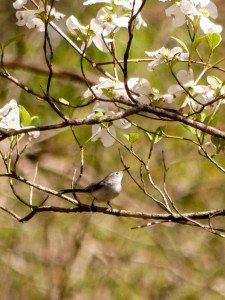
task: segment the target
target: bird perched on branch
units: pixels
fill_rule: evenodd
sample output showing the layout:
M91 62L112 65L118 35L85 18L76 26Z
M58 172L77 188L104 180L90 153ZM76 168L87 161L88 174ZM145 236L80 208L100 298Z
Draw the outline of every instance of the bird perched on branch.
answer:
M88 187L82 188L77 188L65 189L61 190L61 194L68 193L88 193L92 195L93 197L92 206L94 206L94 202L95 200L99 202L107 202L107 203L112 209L112 207L109 202L120 194L122 190L122 186L121 184L124 173L128 168L123 169L125 170L120 171L116 171L110 174L100 181L87 186Z

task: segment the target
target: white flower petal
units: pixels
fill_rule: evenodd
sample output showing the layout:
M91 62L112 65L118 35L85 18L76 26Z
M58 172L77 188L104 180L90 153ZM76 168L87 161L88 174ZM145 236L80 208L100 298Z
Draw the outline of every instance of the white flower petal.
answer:
M105 147L109 147L113 145L115 141L114 137L116 137L116 132L114 126L110 126L108 129L111 134L111 136L107 131L107 129L103 128L102 130L102 134L101 138L100 138L102 142Z
M216 19L218 16L218 11L216 5L212 2L210 2L206 7L206 8L208 11L210 15L210 17L213 17L211 18Z
M222 31L222 26L218 25L217 25L212 22L206 17L202 15L200 19L200 26L203 31L205 34L212 33L221 33Z
M75 30L79 30L85 34L87 33L87 28L85 26L81 25L77 19L77 18L72 15L66 20L66 23L67 27L72 34L76 34Z
M98 140L101 136L102 129L100 125L98 124L94 124L92 127L92 135L91 140L94 142Z
M84 2L83 5L92 5L98 3L106 3L110 4L111 2L111 0L88 0Z
M168 94L172 95L174 97L179 96L183 91L182 87L178 85L173 85L169 87L168 90Z
M12 99L9 103L4 106L0 111L0 126L1 128L10 129L19 129L21 128L20 123L20 115L19 108L17 104L16 100Z
M191 69L188 70L190 71L182 70L178 71L177 76L178 79L181 83L183 85L186 87L192 87L194 84L193 74L193 70Z
M164 94L160 95L160 98L164 98L162 99L167 103L171 104L174 100L174 96L170 94Z
M126 129L130 128L131 124L130 122L125 119L121 119L113 121L113 125L114 124L119 128Z
M40 135L40 131L32 131L34 132L29 132L29 136L32 138L33 138L37 139Z
M117 27L122 27L127 28L128 26L128 25L130 18L126 17L118 17L114 19L113 22Z
M182 26L185 22L185 15L181 12L180 7L176 4L174 4L165 10L166 16L168 16L172 17L172 23L174 27L178 27Z
M97 48L101 51L106 53L109 52L110 46L110 42L114 41L112 39L104 38L103 40L102 36L95 35L94 37L93 35L93 42Z
M17 1L13 2L13 7L16 9L21 9L23 6L24 5L27 3L27 0L15 0Z
M201 7L206 7L208 4L209 6L210 0L198 0L198 3L196 3L201 5Z
M200 14L193 2L188 0L181 0L180 4L180 8L181 12L185 15L192 16L198 16Z

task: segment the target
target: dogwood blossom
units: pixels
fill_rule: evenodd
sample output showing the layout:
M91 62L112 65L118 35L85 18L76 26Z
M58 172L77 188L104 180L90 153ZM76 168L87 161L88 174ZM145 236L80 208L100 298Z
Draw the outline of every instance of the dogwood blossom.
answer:
M125 100L129 101L130 98L126 90L123 82L118 81L114 81L108 78L100 77L99 80L99 84L93 86L84 93L85 98L91 97L95 97L99 99L106 100L114 100L112 99L121 100ZM153 95L154 93L148 80L144 78L134 77L136 78L130 78L127 82L128 88L131 94L133 99L142 103L149 104L150 100L149 99L149 95Z
M116 4L114 5L122 6L124 9L129 11L132 12L133 15L137 14L143 2L142 0L115 0L111 2L113 2ZM141 26L146 27L147 27L147 25L145 21L142 18L141 14L139 13L137 16L136 20L137 22L136 28L139 29L140 29Z
M194 112L198 109L202 108L203 105L207 105L208 102L212 101L215 97L215 90L209 84L208 86L204 85L198 85L194 80L193 71L194 70L190 69L188 71L184 70L180 70L177 74L177 78L180 84L181 85L173 85L168 89L168 93L172 95L174 99L184 93L186 97L182 106L183 107L187 106L188 105ZM188 90L188 95L187 93Z
M94 124L92 127L92 135L91 140L94 142L98 140L100 140L105 147L109 147L112 146L115 141L116 134L116 130L114 126L114 125L122 129L127 129L132 125L125 119L119 119L107 124L109 126L107 127L103 124ZM95 117L97 115L105 115L110 116L114 115L118 110L116 106L113 103L109 102L100 102L100 101L94 106L93 111L88 117L89 118Z
M150 102L148 97L151 92L152 94L152 89L150 84L148 80L144 78L130 78L128 81L128 86L130 90L134 93L133 98L134 98L138 101L145 104L149 104L149 102Z
M221 81L218 77L214 76L208 76L207 79L207 81L210 86L215 92L217 96L225 95L225 87L223 81Z
M130 101L130 98L123 82L117 81L112 80L108 78L100 77L99 80L99 84L93 86L84 93L84 98L92 97L100 100L94 107L92 113L87 117L88 119L103 116L103 115L112 116L119 111L113 101L118 100L116 101L123 100ZM153 101L163 101L169 103L171 103L173 99L173 95L169 94L160 94L158 90L152 88L148 80L144 78L133 77L128 80L127 84L129 91L132 96L136 101L144 104L148 104ZM105 147L110 147L114 143L116 135L116 131L114 126L118 127L122 129L127 129L132 125L125 119L119 119L106 124L96 124L92 126L92 135L91 140L94 141L101 140L101 141Z
M116 99L120 100L128 100L129 98L125 89L124 83L119 81L115 81L104 77L100 77L99 80L99 84L93 86L85 92L83 96L86 98L91 97L95 97L99 99L108 100Z
M83 5L92 5L98 3L106 3L110 4L111 2L111 0L88 0L84 2Z
M98 12L96 18L97 22L106 32L108 34L115 30L117 26L117 28L120 28L122 27L127 28L128 26L129 18L130 17L126 16L119 17L119 15L106 8L101 8Z
M23 6L24 5L27 3L27 0L15 0L17 1L13 2L13 7L16 9L21 9Z
M110 48L110 43L114 40L110 37L110 34L115 32L121 28L127 28L129 23L130 17L125 14L121 16L112 10L106 7L102 7L98 12L95 18L91 20L89 25L85 26L79 23L76 17L72 15L67 19L66 24L68 28L72 34L76 35L78 40L82 39L84 43L83 42L82 49L84 46L89 47L93 43L100 51L105 52L109 52Z
M0 109L0 128L9 129L16 129L16 130L21 128L20 123L20 115L19 108L17 104L16 100L12 99L9 103L7 103L4 107Z
M90 25L84 26L80 24L76 17L72 15L67 19L66 24L71 33L77 36L77 39L80 40L82 35L85 42L84 44L83 42L82 49L84 46L88 47L93 43L100 51L104 52L108 52L110 48L110 43L114 40L110 38L105 37L113 30L112 27L108 25L110 24L102 24L101 20L96 18L91 20Z
M9 129L13 129L18 130L22 128L21 126L20 113L20 109L15 99L11 99L9 103L7 103L4 107L0 109L0 128ZM40 134L40 131L36 130L37 131L29 132L30 139L31 138L38 138Z
M147 51L145 52L153 61L148 64L148 71L153 71L155 67L167 61L173 60L182 61L188 58L189 54L183 51L184 50L180 47L175 47L171 49L168 49L164 47L161 48L155 51L149 52Z
M38 31L43 32L45 29L45 24L41 17L45 11L45 10L44 6L42 2L39 3L39 8L35 10L29 10L17 11L16 13L16 17L18 20L16 24L19 26L27 26L28 30L29 29L37 27ZM50 8L50 6L47 6L47 14L48 14L50 10L50 15L52 19L53 17L57 20L62 19L65 15L58 12L56 12L55 8ZM24 0L17 0L14 4L14 8L19 9L22 7L19 3L24 4Z
M122 16L119 18L129 18L130 20L131 14L133 15L137 14L141 6L143 1L141 0L88 0L84 2L83 5L92 5L98 3L106 3L108 8L115 13L117 7L121 7L123 10L121 14ZM136 18L137 23L136 24L136 28L139 29L140 29L141 26L146 27L147 25L145 21L142 18L141 14L139 13ZM124 27L125 26L121 26L117 25L120 27ZM111 4L111 6L107 5L110 4Z
M101 125L96 124L92 126L92 134L91 141L96 142L94 141L100 140L105 147L110 147L114 144L116 135L116 131L114 127L114 126L110 125L107 129L101 126Z
M167 9L166 10L166 14L167 16L171 16L173 20L173 26L176 27L182 26L186 22L186 18L188 18L193 21L195 17L199 18L200 22L200 27L203 31L205 34L212 33L220 33L222 30L222 26L214 24L209 18L210 17L214 19L217 18L217 9L214 3L210 2L210 0L182 0L179 2L177 2L171 6Z

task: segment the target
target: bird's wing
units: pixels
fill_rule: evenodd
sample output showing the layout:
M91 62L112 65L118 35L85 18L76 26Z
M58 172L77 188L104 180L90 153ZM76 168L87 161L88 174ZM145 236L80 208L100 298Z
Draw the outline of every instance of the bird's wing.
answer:
M90 193L95 191L99 189L104 186L103 181L102 179L102 181L95 183L92 184L88 186L83 189L83 192L90 192Z

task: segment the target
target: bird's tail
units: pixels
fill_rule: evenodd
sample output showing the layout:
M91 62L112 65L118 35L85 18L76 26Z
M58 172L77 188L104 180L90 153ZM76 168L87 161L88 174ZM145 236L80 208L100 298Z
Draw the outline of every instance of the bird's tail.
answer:
M69 189L64 189L60 190L61 195L62 194L69 193L74 193L79 192L77 193L81 192L85 192L84 191L83 189L76 189L73 188Z

